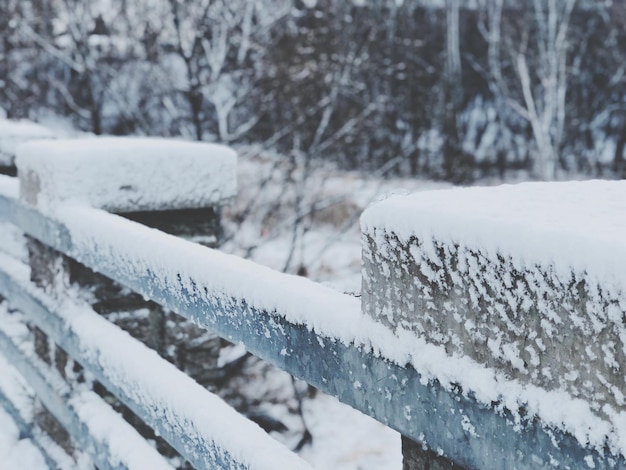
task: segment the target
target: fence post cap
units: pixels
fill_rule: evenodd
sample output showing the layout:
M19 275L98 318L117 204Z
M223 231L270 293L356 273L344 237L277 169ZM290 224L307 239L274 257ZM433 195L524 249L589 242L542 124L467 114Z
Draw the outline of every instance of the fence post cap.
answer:
M626 303L624 299L626 284L626 181L588 181L559 183L536 183L431 191L402 197L396 196L370 207L362 216L363 266L362 311L405 338L407 334L441 348L448 357L463 357L498 375L523 404L523 393L540 390L544 406L535 404L529 412L550 408L547 403L559 405L538 416L548 422L566 406L585 408L589 420L622 429L618 416L626 413L624 377L626 370ZM576 427L575 417L570 419L570 430Z
M156 138L98 137L77 139L42 140L21 144L18 148L16 161L20 183L20 198L26 202L44 209L51 208L62 202L75 201L113 212L154 211L203 208L222 205L236 195L236 153L231 149L222 145Z

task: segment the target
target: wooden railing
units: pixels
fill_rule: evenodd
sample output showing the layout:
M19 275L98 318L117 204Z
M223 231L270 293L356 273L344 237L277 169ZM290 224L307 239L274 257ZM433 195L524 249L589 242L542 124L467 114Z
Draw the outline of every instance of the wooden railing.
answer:
M567 432L503 403L484 403L461 384L444 384L431 370L457 358L433 354L436 349L397 333L361 311L360 300L299 277L287 275L153 229L123 217L93 207L62 201L50 208L20 199L18 179L3 176L0 180L0 218L15 225L29 237L65 259L71 259L232 342L243 343L248 351L395 429L404 435L405 468L425 462L442 461L466 468L588 468L590 462L598 468L624 468L624 457L610 450L587 445ZM170 465L98 395L86 385L64 380L60 371L40 358L30 339L34 325L197 468L307 468L307 464L165 360L94 311L89 304L73 297L71 285L60 290L31 281L34 260L31 252L31 264L0 253L0 294L6 301L0 313L0 352L22 375L44 405L99 468L166 468ZM3 389L0 379L0 401L28 435L40 435Z

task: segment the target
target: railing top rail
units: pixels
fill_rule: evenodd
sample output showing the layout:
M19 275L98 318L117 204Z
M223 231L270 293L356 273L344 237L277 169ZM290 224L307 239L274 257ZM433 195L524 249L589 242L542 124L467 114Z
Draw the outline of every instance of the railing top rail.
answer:
M282 468L310 468L303 460L270 437L259 427L245 418L153 351L93 311L89 306L70 299L58 302L31 285L19 262L0 254L0 294L10 294L11 304L26 313L29 319L74 358L143 420L153 428L199 469L216 467L270 469L276 465ZM52 414L61 416L74 429L78 429L79 421L57 400L47 400L61 409ZM37 374L32 372L32 367L26 367L26 372L37 381ZM39 380L38 391L47 389L44 380ZM3 325L9 323L9 318L3 318L0 311ZM161 467L145 462L151 469Z

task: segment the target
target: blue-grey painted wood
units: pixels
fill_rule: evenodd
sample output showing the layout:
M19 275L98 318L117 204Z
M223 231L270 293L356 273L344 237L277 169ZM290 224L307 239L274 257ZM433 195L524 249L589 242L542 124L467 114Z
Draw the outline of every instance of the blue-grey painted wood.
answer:
M535 417L516 424L510 413L495 404L484 405L459 390L449 390L434 382L424 381L419 373L411 367L395 364L364 349L359 344L346 345L287 321L278 313L253 309L240 299L225 301L220 297L183 284L164 286L150 268L150 259L141 264L147 269L137 272L129 271L123 260L101 258L102 254L78 251L71 243L71 235L66 228L18 202L0 196L0 213L34 237L90 267L229 340L243 343L249 351L332 395L413 439L448 457L457 464L468 469L532 469L553 467L577 469L590 468L585 458L592 459L596 468L626 468L626 460L605 449L602 453L582 446L575 438L557 429L546 428ZM468 421L476 431L476 436L470 431Z
M95 438L90 432L87 426L82 423L77 415L68 403L72 396L68 387L54 371L37 359L32 357L27 357L6 333L0 327L0 350L27 381L47 409L64 427L80 446L82 450L91 456L95 464L99 469L108 470L127 470L129 467L111 454L107 443Z

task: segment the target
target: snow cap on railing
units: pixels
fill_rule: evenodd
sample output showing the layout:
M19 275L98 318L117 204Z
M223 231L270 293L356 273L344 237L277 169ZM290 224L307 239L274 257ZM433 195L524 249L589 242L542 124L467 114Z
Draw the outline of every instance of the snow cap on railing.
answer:
M221 206L236 194L236 152L222 145L153 138L126 138L104 137L95 138L56 140L43 140L25 143L18 147L16 161L20 183L20 199L45 210L65 201L73 201L114 212L190 209Z
M540 417L548 426L563 427L582 441L604 444L607 429L615 429L620 452L626 456L626 387L623 380L626 373L626 270L626 181L587 181L559 183L531 183L485 188L471 188L426 192L389 199L369 208L361 218L363 237L363 277L362 310L399 335L410 335L440 349L444 357L469 359L477 370L490 370L502 381L487 392L473 388L465 367L437 377L441 383L452 382L487 403L501 399ZM502 395L493 397L492 390L499 387Z
M51 139L56 137L55 132L39 124L25 120L12 120L0 119L0 166L11 167L14 163L17 146L21 143L34 140L43 139Z

